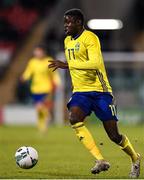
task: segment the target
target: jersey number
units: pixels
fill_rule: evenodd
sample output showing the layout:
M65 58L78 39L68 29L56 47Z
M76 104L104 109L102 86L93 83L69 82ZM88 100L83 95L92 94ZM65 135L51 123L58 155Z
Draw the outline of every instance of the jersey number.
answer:
M74 49L68 49L68 52L69 60L74 59L75 59L75 56Z
M112 113L112 116L116 116L116 114L117 114L115 105L109 105L110 108Z

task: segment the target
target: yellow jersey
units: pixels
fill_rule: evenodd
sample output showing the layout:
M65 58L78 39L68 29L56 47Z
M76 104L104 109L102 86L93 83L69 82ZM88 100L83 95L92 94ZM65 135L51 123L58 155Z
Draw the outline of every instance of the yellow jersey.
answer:
M100 43L98 38L95 34L90 31L86 30L84 30L80 36L76 38L75 39L70 36L66 37L64 42L65 48L65 53L69 68L72 81L73 88L73 92L87 92L91 91L106 92L112 92L112 89L109 83L106 72L105 68L101 51Z
M24 80L31 80L31 86L30 88L32 93L37 94L50 93L53 89L53 85L57 85L56 86L60 85L61 82L60 79L58 72L52 72L52 70L48 68L49 63L48 61L53 59L50 57L46 57L42 59L38 59L34 57L31 59L30 59L28 64L22 76Z

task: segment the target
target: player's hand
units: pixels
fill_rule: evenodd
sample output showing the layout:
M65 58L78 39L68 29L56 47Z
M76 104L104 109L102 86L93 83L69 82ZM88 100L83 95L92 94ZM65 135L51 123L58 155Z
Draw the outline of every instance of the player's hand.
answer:
M53 70L51 71L54 71L59 68L63 69L67 69L68 68L68 64L65 62L63 62L59 60L50 60L48 61L49 63L48 68L52 68Z
M22 83L26 82L25 81L25 79L21 76L20 75L19 81Z

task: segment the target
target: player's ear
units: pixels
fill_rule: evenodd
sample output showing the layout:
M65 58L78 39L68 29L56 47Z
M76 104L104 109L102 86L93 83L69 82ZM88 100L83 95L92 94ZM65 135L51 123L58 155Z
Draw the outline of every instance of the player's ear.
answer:
M81 25L82 23L80 19L77 19L76 22L77 25Z

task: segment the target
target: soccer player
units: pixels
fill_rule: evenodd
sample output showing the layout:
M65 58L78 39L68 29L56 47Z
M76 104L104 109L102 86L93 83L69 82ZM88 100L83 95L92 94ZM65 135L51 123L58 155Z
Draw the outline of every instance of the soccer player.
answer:
M112 94L112 89L109 83L106 72L101 51L100 43L98 38L93 32L89 31L84 28L84 17L82 11L78 9L71 9L66 11L64 15L64 28L66 35L65 42L64 40L65 48L65 53L67 62L56 60L51 62L49 66L54 71L58 68L69 69L72 81L73 89L73 93L71 98L67 105L69 112L69 119L73 129L75 130L77 136L87 149L96 159L95 166L90 170L94 174L108 170L111 164L106 160L105 160L100 151L96 145L92 136L88 129L86 127L84 123L85 118L93 111L98 118L102 121L104 128L109 138L114 142L130 157L132 164L130 175L131 178L135 178L139 177L140 171L140 156L134 149L127 136L120 134L118 128L117 123L118 121L116 113L116 108L114 102L114 98Z
M33 51L33 57L30 59L28 64L22 76L21 80L24 81L31 80L30 87L32 98L34 102L36 109L38 117L38 127L39 131L43 133L47 131L47 128L48 122L50 119L51 98L53 91L56 87L60 86L60 78L58 72L53 73L49 68L48 70L48 61L53 59L51 58L53 57L47 56L46 51L46 47L44 44L40 44L36 46Z

